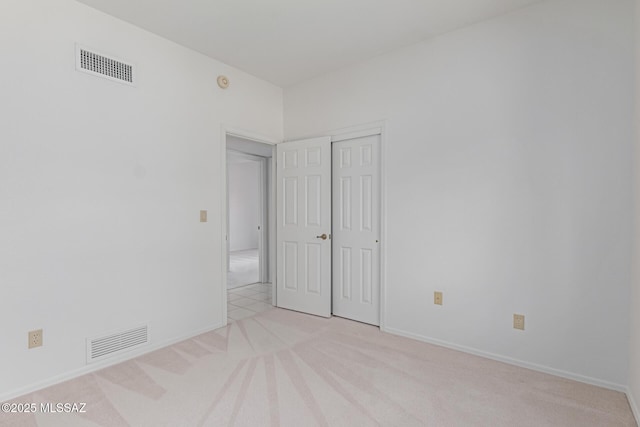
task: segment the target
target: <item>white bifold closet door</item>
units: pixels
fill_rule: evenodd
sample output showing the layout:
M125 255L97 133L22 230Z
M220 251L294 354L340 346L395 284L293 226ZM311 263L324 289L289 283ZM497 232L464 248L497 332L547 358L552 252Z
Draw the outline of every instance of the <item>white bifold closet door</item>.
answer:
M306 140L282 143L277 145L277 277L277 306L284 308L326 317L331 317L331 141L330 136Z
M333 249L333 314L339 316L374 325L380 324L380 193L380 134L332 143L332 149Z

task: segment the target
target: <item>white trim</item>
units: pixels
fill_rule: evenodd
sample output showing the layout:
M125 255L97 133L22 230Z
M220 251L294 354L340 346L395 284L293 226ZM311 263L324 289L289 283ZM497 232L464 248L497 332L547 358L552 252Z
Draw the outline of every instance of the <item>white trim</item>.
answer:
M259 279L263 284L268 278L268 245L269 245L267 229L268 212L267 193L267 178L266 157L262 157L259 161L259 226L260 228L258 233L259 237Z
M221 246L221 300L221 311L222 317L221 321L223 325L227 326L227 272L229 268L229 228L228 219L229 215L228 208L229 204L228 199L228 183L227 160L227 150L226 146L227 130L225 126L221 126L220 161L219 165L221 185L221 199L222 203L221 210L221 222L220 226Z
M282 141L255 133L234 128L222 125L223 135L227 135L234 136L240 138L249 140L270 145L276 145ZM226 136L224 142L226 148Z
M260 162L265 159L267 158L265 157L240 151L235 149L227 148L226 152L232 152L233 156L242 158L256 162Z
M382 132L382 128L376 127L377 128L368 129L346 133L342 133L331 137L331 141L332 143L371 136L380 135Z
M133 359L157 350L208 332L222 328L225 324L218 323L218 324L200 329L184 335L166 340L152 345L143 347L114 357L86 365L81 368L70 371L63 374L54 376L42 381L40 381L5 394L0 396L0 402L5 402L16 398L81 376L93 372Z
M547 374L609 389L621 392L628 392L627 386L606 381L545 366L487 352L437 339L424 336L389 327L380 328L384 332L408 338L451 349L497 361L516 366Z
M230 215L229 190L228 186L229 178L229 172L227 167L228 163L228 159L226 157L229 149L225 149L225 170L224 174L225 178L224 185L225 202L224 211L224 215L226 215L224 226L224 244L226 252L223 254L226 262L225 267L225 275L230 271L230 226L229 219ZM223 282L226 286L227 282L226 275Z
M337 142L333 138L339 138L343 135L354 134L363 130L366 136L374 135L377 133L366 133L369 132L374 132L375 129L380 129L381 132L386 130L386 118L374 121L356 125L349 126L341 128L331 129L327 131L309 135L302 135L294 138L286 139L283 142L303 140L316 138L320 136L331 136L332 138L332 142Z
M626 394L628 402L631 408L631 409L636 421L636 424L640 425L640 411L637 403L632 392L630 387L626 387Z
M384 328L386 324L387 300L387 171L386 173L387 136L386 121L381 125L380 144L380 204L381 208L380 215L380 231L381 235L380 262L380 328Z
M272 305L276 306L277 302L276 279L277 266L276 263L277 251L276 240L277 236L276 205L276 165L277 159L276 146L272 146L272 157L267 160L268 182L267 187L269 191L268 198L268 216L269 226L268 230L269 254L268 258L269 262L269 280L272 285Z

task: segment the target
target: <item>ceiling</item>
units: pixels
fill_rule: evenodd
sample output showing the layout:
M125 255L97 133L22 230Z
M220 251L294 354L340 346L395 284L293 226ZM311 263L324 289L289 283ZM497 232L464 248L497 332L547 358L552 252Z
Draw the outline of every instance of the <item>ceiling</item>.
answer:
M83 3L126 21L282 87L286 87L391 50L404 46L540 1L536 0L77 0Z

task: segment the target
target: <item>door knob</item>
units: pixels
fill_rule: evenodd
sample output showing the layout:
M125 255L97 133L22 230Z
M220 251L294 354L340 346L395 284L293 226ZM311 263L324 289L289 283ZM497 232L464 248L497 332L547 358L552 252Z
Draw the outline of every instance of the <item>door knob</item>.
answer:
M328 234L323 234L319 236L317 236L315 237L323 240L326 240L328 236L326 235Z

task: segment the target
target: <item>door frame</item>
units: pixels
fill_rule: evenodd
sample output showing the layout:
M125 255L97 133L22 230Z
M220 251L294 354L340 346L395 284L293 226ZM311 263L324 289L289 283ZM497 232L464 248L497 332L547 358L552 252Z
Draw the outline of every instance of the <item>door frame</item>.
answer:
M227 154L227 136L233 136L251 141L265 144L271 146L273 151L280 140L268 137L240 129L222 125L221 127L220 162L219 166L221 187L221 221L220 225L221 245L221 285L222 326L227 326L227 274L229 254L228 255L229 244L228 227ZM269 212L269 228L270 234L268 239L269 243L268 257L269 269L273 281L275 281L276 267L275 241L276 237L275 208L275 168L271 167L270 176L272 192L265 196L269 198L268 208ZM272 285L272 304L276 304L276 287ZM261 190L261 194L265 194L265 190ZM275 159L275 152L271 159Z

